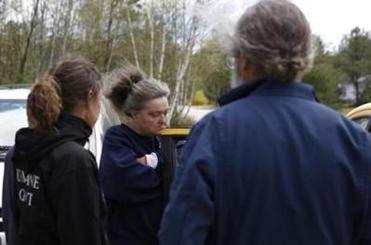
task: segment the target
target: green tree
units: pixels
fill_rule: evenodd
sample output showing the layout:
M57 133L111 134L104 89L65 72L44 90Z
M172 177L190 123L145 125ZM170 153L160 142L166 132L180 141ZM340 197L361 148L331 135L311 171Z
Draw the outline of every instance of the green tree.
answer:
M196 88L198 89L202 89L210 102L215 104L218 98L227 91L229 90L230 86L230 77L231 73L230 69L226 64L226 54L217 39L211 39L206 42L202 48L194 55L193 59L191 79L197 81Z
M371 74L371 40L370 33L361 29L356 26L348 35L344 36L339 49L339 53L336 58L336 65L344 71L348 76L350 81L353 85L355 89L356 93L355 105L358 105L361 101L362 92L360 80L361 82L361 78Z
M338 90L338 86L342 81L346 80L346 75L339 69L335 67L332 63L328 62L323 62L319 63L315 63L311 71L304 77L304 81L308 82L314 86L316 94L321 102L334 108L338 108L342 105L339 99L340 94Z
M338 85L347 80L347 76L341 69L336 67L334 63L335 56L325 51L324 45L322 41L319 37L315 37L316 52L315 57L314 63L311 71L304 77L304 81L308 82L314 86L316 94L321 102L335 108L339 108L342 104L339 98L340 94L338 89Z
M1 56L0 63L0 83L15 83L17 80L17 76L18 72L19 62L21 58L23 45L23 40L25 39L26 35L27 26L25 24L19 23L13 21L9 21L1 28L0 41L0 52Z

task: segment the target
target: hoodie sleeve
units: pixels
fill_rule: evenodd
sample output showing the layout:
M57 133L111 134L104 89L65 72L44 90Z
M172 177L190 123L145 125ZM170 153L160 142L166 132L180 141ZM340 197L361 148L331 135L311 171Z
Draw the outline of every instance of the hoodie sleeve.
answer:
M14 184L14 177L12 157L13 156L14 148L11 148L6 155L4 163L3 191L2 194L2 215L4 223L4 227L6 238L7 244L11 245L15 244L15 212L14 207L15 207Z
M164 214L159 234L160 244L165 245L206 244L209 232L212 228L214 220L214 203L213 196L215 185L216 165L218 157L216 155L216 144L219 139L215 136L218 134L214 123L206 120L200 123L193 128L190 136L182 152L179 164L177 167L175 179L170 194L170 200Z
M100 174L103 191L106 197L107 198L121 202L130 203L141 202L151 200L157 192L155 190L159 189L160 183L160 178L158 172L154 169L148 166L144 166L136 160L136 156L128 140L122 134L118 135L116 131L112 130L108 130L104 140L101 160L100 165Z
M52 180L49 191L54 209L57 223L57 228L61 245L79 245L83 244L96 245L100 245L105 244L105 235L103 231L103 198L98 183L98 174L95 161L92 155L80 146L75 146L63 149L64 154L58 157L54 162L61 167L57 167L52 176Z

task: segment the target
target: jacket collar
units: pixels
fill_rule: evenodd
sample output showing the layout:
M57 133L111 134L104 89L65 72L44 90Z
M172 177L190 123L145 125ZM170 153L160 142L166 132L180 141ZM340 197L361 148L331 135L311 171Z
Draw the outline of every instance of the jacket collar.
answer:
M61 137L71 140L72 140L82 145L86 144L90 135L92 134L92 128L82 119L71 114L66 113L62 113L56 125L56 127Z
M219 105L223 106L253 94L256 95L282 96L297 97L305 99L319 102L319 101L315 94L314 90L312 86L308 84L300 82L296 82L284 83L278 81L270 80L264 79L266 80L259 80L255 82L243 84L231 90L222 96L218 101Z

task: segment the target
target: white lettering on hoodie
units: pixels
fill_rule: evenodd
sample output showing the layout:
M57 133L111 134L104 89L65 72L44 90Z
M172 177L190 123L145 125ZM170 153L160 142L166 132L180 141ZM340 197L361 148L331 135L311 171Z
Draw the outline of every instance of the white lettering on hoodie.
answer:
M16 178L17 182L23 184L32 189L38 190L40 188L39 185L40 177L36 175L32 174L25 174L25 172L24 171L20 169L16 169ZM33 192L26 191L24 188L21 188L18 193L18 197L21 202L27 203L28 207L32 205L32 202Z

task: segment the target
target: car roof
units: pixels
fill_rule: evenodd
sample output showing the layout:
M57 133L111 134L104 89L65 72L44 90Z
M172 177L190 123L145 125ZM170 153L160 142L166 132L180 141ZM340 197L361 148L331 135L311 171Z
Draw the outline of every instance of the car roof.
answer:
M371 103L366 103L352 110L348 113L346 115L347 118L351 119L359 117L367 116L371 116Z
M0 99L27 99L27 97L30 92L30 85L28 84L24 85L1 85L0 88Z

